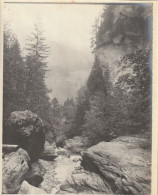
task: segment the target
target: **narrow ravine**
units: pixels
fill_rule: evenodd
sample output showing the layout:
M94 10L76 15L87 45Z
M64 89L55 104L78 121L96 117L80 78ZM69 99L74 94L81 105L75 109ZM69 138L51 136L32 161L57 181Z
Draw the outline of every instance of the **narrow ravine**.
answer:
M69 158L69 157L63 155L59 155L55 160L51 162L49 161L41 160L41 162L45 168L46 170L46 172L44 176L44 180L40 185L39 187L44 190L48 193L55 194L60 188L60 187L72 173L75 169L76 167L80 166L80 159L79 161L80 156L78 155L74 155Z
M3 37L3 116L2 177L2 194L97 194L150 195L153 179L151 174L153 145L152 140L152 95L153 43L153 3L127 4L121 4L80 5L62 5L61 10L59 5L46 6L42 4L33 9L28 5L23 9L10 5L5 6ZM34 21L39 12L44 10L43 19ZM19 31L19 24L22 24Z

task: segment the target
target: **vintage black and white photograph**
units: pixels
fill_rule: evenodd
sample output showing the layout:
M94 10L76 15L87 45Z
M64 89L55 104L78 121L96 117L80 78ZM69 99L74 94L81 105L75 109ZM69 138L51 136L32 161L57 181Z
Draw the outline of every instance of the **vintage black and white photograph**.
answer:
M131 195L151 195L152 171L152 80L153 44L153 3L120 3L100 3L50 2L8 2L3 3L3 111L2 154L2 194L80 194Z

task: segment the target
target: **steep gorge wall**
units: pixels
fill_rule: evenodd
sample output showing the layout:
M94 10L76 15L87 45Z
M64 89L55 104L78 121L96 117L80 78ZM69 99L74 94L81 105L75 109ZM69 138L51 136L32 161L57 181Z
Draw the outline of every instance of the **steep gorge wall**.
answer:
M132 67L128 66L124 67L121 67L120 60L128 53L134 53L139 50L146 48L146 47L151 48L152 46L152 4L144 4L138 5L134 5L111 5L105 8L105 10L100 20L100 26L98 27L98 31L96 37L96 45L95 54L97 57L103 70L103 72L108 69L110 73L110 77L113 84L115 85L119 77L125 73L133 73Z
M94 49L95 60L89 77L87 83L88 96L90 104L90 108L85 117L87 119L91 118L85 125L86 129L85 132L90 131L91 134L96 134L100 140L108 141L107 140L108 135L110 135L110 139L116 136L143 133L151 135L151 91L152 55L152 4L128 4L120 5L110 5L106 6L101 17L99 19L94 26L95 38L92 38L92 44L96 43ZM96 109L98 113L103 113L99 117L95 115L94 109ZM101 99L102 94L106 97ZM94 125L90 122L95 120ZM95 103L95 106L91 104ZM98 123L98 117L100 121Z

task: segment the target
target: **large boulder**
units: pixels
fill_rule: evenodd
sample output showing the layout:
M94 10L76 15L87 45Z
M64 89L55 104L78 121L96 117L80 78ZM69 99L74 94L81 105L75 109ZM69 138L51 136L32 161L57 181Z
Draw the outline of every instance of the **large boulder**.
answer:
M31 185L26 181L23 181L23 182L19 191L18 194L47 194L45 191L39 188L35 187Z
M16 151L11 153L7 153L3 155L3 159L2 178L2 190L4 194L13 194L18 192L27 172L29 168L30 157L26 151L20 148Z
M132 137L124 137L111 141L113 142L102 142L90 148L82 153L82 157L83 159L81 163L86 170L93 172L102 176L102 177L107 183L107 187L110 187L114 194L133 194L146 195L150 194L151 174L150 170L151 156L151 152L146 145L148 145L148 141L144 139Z
M85 149L87 147L88 143L88 138L79 136L75 136L74 138L65 140L64 148L65 148L71 152L74 153L79 153Z
M55 159L58 155L55 147L53 146L49 146L45 145L44 149L45 150L41 153L39 158L45 160L51 161Z
M133 137L121 137L116 139L111 142L101 142L96 145L91 147L85 151L81 152L82 157L81 166L77 168L61 187L58 193L61 194L73 193L106 194L146 195L150 195L151 180L151 152L149 148L149 140Z
M26 175L25 180L30 184L37 187L43 180L43 177L46 171L46 170L41 163L41 160L36 161L38 162L30 163L29 170Z
M30 111L26 110L27 111L18 111L12 112L4 128L4 142L8 144L16 144L27 151L32 161L36 161L43 150L44 148L45 137L44 132L44 126L42 120L35 114Z

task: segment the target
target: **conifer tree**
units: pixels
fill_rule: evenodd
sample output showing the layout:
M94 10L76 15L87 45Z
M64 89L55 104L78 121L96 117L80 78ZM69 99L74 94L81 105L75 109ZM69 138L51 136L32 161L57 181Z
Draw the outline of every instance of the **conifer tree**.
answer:
M50 109L50 104L48 94L49 90L47 88L45 84L45 74L47 70L47 64L46 60L48 55L48 49L49 49L46 44L46 40L43 34L43 32L40 24L34 24L34 29L30 36L28 37L27 41L28 41L26 49L27 50L26 61L25 60L26 68L26 75L27 79L26 84L26 98L27 108L38 114L43 118L49 121L48 116L48 112Z

